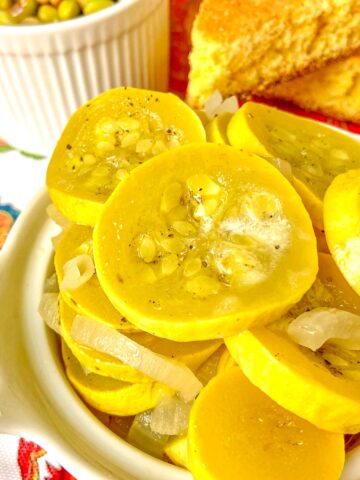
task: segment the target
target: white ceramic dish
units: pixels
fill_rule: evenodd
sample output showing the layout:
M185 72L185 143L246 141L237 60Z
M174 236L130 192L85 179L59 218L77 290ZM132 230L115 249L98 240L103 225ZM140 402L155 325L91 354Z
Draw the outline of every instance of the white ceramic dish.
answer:
M45 209L50 202L44 189L37 196L27 210L20 215L0 255L0 432L26 435L54 454L56 459L79 480L103 480L107 479L130 480L191 480L192 476L184 470L151 457L128 444L105 427L95 418L78 397L66 379L60 359L57 337L45 327L37 311L52 254L51 237L57 233L56 227L47 217ZM341 480L360 480L360 449L355 449L348 457Z
M37 153L50 154L69 117L79 106L100 93L111 88L121 86L131 86L163 91L167 90L169 50L169 17L168 0L121 0L116 4L94 14L58 23L29 26L0 26L0 136L10 144L22 149Z
M0 256L0 432L26 435L54 454L60 463L79 480L102 480L109 479L132 480L191 480L190 474L184 470L162 462L136 449L118 437L100 423L90 412L75 393L65 377L60 359L57 337L45 327L37 311L52 254L51 238L57 231L55 226L47 217L45 209L50 202L46 193L42 191L17 221Z

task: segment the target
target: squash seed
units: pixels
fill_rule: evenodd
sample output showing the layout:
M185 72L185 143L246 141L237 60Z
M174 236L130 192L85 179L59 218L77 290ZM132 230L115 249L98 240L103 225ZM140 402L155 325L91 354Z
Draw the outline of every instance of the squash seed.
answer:
M138 249L138 253L140 257L141 258L142 258L144 262L149 263L153 262L156 256L157 252L156 244L155 243L153 239L147 235L143 235L139 242Z
M171 254L162 258L161 265L161 270L163 275L170 275L178 268L179 264L179 260L176 254Z
M190 223L186 221L176 221L172 224L172 228L178 233L183 236L187 236L192 235L196 233L196 228Z
M121 137L121 146L124 148L135 145L138 141L140 138L140 132L138 131L133 131L131 132L126 134Z
M126 131L132 131L137 130L141 127L141 122L138 120L134 118L130 117L123 117L117 120L118 129L119 128Z
M214 198L209 198L207 199L206 199L201 203L195 207L194 213L194 217L198 219L199 219L205 216L209 216L215 213L216 210L218 206L218 201Z
M256 221L261 220L265 220L273 218L277 214L281 212L281 204L279 200L274 195L264 192L260 193L255 193L251 196L246 198L243 204L246 214L251 218Z
M96 148L101 151L103 152L110 151L114 150L115 146L115 140L113 143L108 140L104 141L101 141L96 144Z
M185 244L181 239L177 238L168 238L161 240L159 243L163 250L169 253L173 253L176 254L180 253L184 250L185 246Z
M191 259L185 260L183 273L185 277L190 277L200 272L202 265L200 258L195 258Z
M83 161L84 165L88 166L93 165L97 162L95 161L97 161L95 156L91 154L85 154L83 157Z
M116 132L118 128L116 120L112 118L108 117L104 117L98 122L96 126L95 133L98 135L102 135L103 133L108 134L112 134Z
M197 174L192 176L187 179L186 183L190 191L195 195L208 196L218 195L220 193L221 187L211 179L208 175L202 174Z
M194 294L198 296L205 296L217 294L219 291L221 286L219 282L213 278L206 275L200 275L188 280L186 283L186 290L190 293Z

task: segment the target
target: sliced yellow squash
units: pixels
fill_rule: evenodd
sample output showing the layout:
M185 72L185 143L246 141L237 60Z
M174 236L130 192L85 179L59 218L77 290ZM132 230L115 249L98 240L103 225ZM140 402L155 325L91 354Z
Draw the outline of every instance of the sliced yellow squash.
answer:
M278 157L289 162L292 168L294 186L302 198L316 227L323 230L323 198L326 190L335 176L348 170L360 167L360 142L339 131L315 121L301 117L264 105L252 102L246 102L238 111L229 122L227 133L231 145L256 153L265 157Z
M323 431L284 409L250 383L236 366L215 377L202 391L191 410L188 437L188 466L195 480L232 480L236 479L257 480L261 479L292 480L338 480L344 465L344 441L342 435Z
M229 144L227 136L227 129L229 122L233 115L232 113L224 112L219 115L212 120L206 125L205 129L206 131L207 141L218 144Z
M128 383L91 373L86 373L79 362L72 354L69 349L63 341L62 346L62 353L67 376L74 387L87 404L98 410L112 415L125 416L133 415L155 407L162 396L171 392L169 388L157 382L137 383Z
M107 298L100 285L95 273L86 283L74 290L63 290L60 292L62 297L68 305L79 313L88 316L108 325L116 328L122 331L133 331L137 329L125 319L115 308ZM64 276L63 267L70 260L82 254L92 255L92 228L80 225L72 224L62 234L56 248L54 260L55 268L59 285L62 281Z
M226 339L226 344L231 354L249 380L283 407L324 430L341 433L355 433L360 431L360 381L352 380L343 376L340 365L333 364L333 357L326 356L326 349L315 353L305 347L301 347L289 339L284 333L264 327L260 327ZM358 356L354 357L354 368L358 368ZM335 358L342 359L336 355Z
M249 327L273 321L299 299L314 281L317 269L316 240L309 217L299 197L288 181L268 162L256 156L224 145L206 144L192 144L160 155L133 171L129 177L120 184L106 204L94 232L94 256L97 274L102 287L111 301L128 320L142 330L177 341L201 340L221 337L235 333Z
M139 382L148 382L152 380L147 376L110 355L82 346L73 339L70 332L76 312L61 300L60 302L60 310L61 332L66 343L74 355L84 367L97 374L114 378L122 381L134 383ZM156 337L144 332L136 332L126 334L131 339L154 352L184 364L195 371L220 347L222 341L216 340L197 342L176 342Z
M46 181L50 197L57 208L69 219L74 222L94 226L104 203L117 184L133 169L153 156L182 144L205 140L205 131L198 116L183 102L176 95L126 87L110 90L96 97L78 109L70 119L60 138L49 164Z
M336 177L331 184L326 192L324 202L324 218L326 239L331 253L340 270L352 288L360 295L360 204L359 200L360 196L360 169L358 170L351 170Z

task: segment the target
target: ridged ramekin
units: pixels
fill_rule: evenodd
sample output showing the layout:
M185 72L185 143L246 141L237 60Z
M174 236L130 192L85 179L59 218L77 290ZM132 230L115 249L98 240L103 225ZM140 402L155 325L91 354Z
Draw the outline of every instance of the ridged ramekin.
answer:
M57 23L29 26L0 26L0 136L13 146L36 153L50 154L69 117L76 108L91 98L108 89L119 86L131 86L164 91L168 85L169 37L169 15L168 0L121 0L115 5L91 15Z

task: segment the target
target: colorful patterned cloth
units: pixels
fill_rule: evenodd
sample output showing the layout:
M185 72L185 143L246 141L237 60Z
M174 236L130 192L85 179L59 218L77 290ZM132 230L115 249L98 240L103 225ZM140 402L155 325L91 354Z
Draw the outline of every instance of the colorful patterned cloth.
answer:
M3 246L9 232L17 217L40 187L44 185L47 160L36 155L17 151L0 142L0 251ZM62 468L50 454L46 452L39 446L29 440L0 433L0 480L75 480L67 471ZM192 21L196 13L200 0L171 0L171 35L170 90L182 97L185 95L188 71L188 54L190 47L190 32ZM339 126L355 133L360 133L360 126L331 120L317 114L309 114L312 118ZM300 110L283 103L277 105L284 109L303 114ZM359 441L358 437L349 436L348 440L349 446L354 447Z

